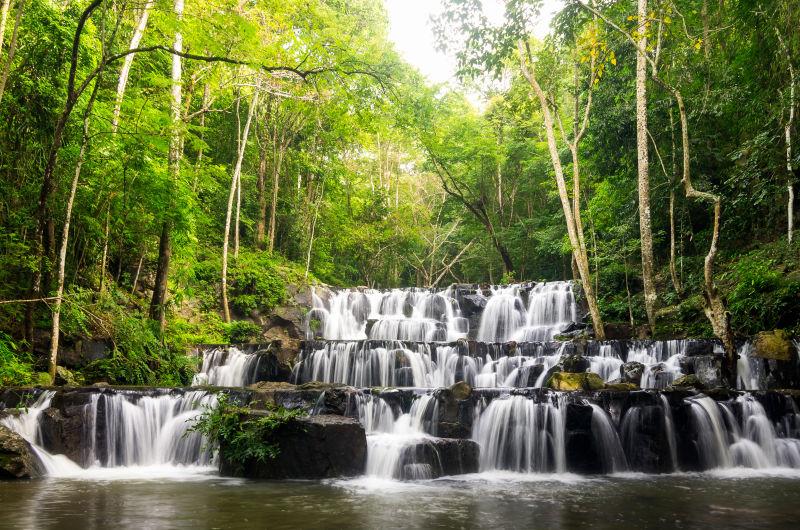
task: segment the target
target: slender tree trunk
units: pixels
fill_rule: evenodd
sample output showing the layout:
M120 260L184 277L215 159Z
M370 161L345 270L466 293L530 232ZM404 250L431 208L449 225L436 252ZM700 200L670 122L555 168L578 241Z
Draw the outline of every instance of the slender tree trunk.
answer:
M682 297L682 286L676 270L675 253L676 255L676 240L675 235L676 231L675 224L675 182L677 178L676 145L674 123L672 109L670 108L669 112L671 133L672 153L672 177L670 180L669 209L670 235L670 260L669 264L671 279L675 290L678 295Z
M315 234L315 229L318 217L320 207L324 197L324 181L322 181L320 195L315 205L314 215L311 224L309 244L306 259L305 278L308 278L309 271Z
M0 78L0 103L2 100L5 89L10 73L17 46L19 30L21 26L21 19L23 15L26 0L19 0L15 20L15 25L12 33L12 37L10 42L8 51Z
M791 243L793 239L794 213L793 214L794 200L794 182L792 138L792 130L795 113L795 97L796 85L794 68L792 62L792 58L779 30L775 27L775 32L787 63L790 78L790 82L788 110L788 118L784 126L786 153L787 187L788 196L787 209L787 234L788 242Z
M241 174L241 168L252 118L258 103L259 90L256 87L250 107L248 111L248 115L239 145L228 200L226 214L225 231L223 243L222 270L222 296L224 316L225 322L229 323L231 319L227 293L228 250L234 194L239 185Z
M240 221L241 199L241 179L239 174L236 180L236 205L234 227L234 259L238 259L240 239ZM237 159L238 161L240 151L243 153L243 140L242 136L240 115L239 108L240 107L239 100L237 100L236 110L237 130L238 139L237 150Z
M105 285L107 262L110 227L110 213L111 203L110 205L111 198L109 198L109 203L107 208L105 224L103 252L102 255L100 273L100 291L102 294L105 290Z
M678 90L674 90L673 94L678 104L681 129L681 134L683 154L683 175L682 180L687 198L707 202L713 204L713 223L712 240L707 254L704 261L704 311L716 336L720 338L726 352L727 365L724 374L730 386L736 386L737 354L734 343L727 310L720 294L714 282L714 274L713 270L720 230L721 204L720 197L711 193L698 191L693 186L690 174L690 148L688 132L688 120L684 102L682 96Z
M4 37L6 28L7 20L11 2L10 0L3 0L0 3L0 53L2 53L2 49L4 42Z
M65 282L65 267L67 251L69 243L69 234L74 201L89 140L89 126L91 113L99 85L96 81L84 115L82 141L67 201L61 242L58 257L57 287L53 308L48 370L51 381L55 380L58 355L60 328L60 318Z
M118 81L115 104L112 117L112 134L117 132L123 99L129 75L135 54L125 56ZM147 0L140 16L129 44L129 49L134 49L138 47L144 33L148 20L149 14L155 0Z
M554 130L554 125L546 95L539 84L533 71L525 63L525 45L522 41L518 42L522 71L540 102L548 146L555 175L560 198L566 221L568 234L586 299L588 304L596 336L600 341L605 339L604 327L595 296L585 251L581 252L581 243L582 237L578 236L572 207L567 189Z
M158 321L162 331L165 325L165 308L172 248L171 234L172 228L171 212L167 211L163 223L159 246L159 255L154 289L150 307L150 315L151 319ZM182 65L180 55L172 54L171 89L171 126L168 159L169 171L173 186L177 184L180 174L181 148L182 143L180 131L182 91L181 83L182 77ZM174 12L179 22L183 18L184 0L174 0ZM176 31L173 48L179 52L183 50L183 41L181 32Z
M143 262L145 256L145 252L143 251L138 262L131 289L131 294L135 294Z
M268 248L269 252L273 252L274 248L276 233L276 214L279 189L281 167L285 149L284 145L284 136L287 131L283 131L278 145L274 151L275 155L273 159L273 169L272 198L270 213L269 238Z
M657 297L654 281L654 273L653 246L651 222L649 174L649 163L647 129L647 98L646 89L647 67L647 59L644 54L647 46L646 28L647 18L647 0L638 0L638 46L636 68L636 103L637 137L638 186L640 233L645 306L651 334L655 334L656 319L655 312Z

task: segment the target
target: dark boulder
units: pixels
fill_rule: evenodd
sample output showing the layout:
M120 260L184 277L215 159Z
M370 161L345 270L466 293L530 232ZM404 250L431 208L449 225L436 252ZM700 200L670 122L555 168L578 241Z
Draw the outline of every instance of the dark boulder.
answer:
M273 434L279 449L279 454L273 459L260 462L254 459L238 466L223 457L220 463L220 473L224 476L240 476L250 478L277 479L321 479L361 475L365 468L367 451L366 436L363 428L356 419L333 415L319 415L293 420L279 427Z
M394 478L408 480L430 479L438 477L478 472L479 466L479 446L474 440L437 438L420 439L403 448L397 467L394 472Z
M38 477L40 474L38 463L30 444L19 435L4 425L0 425L0 479L18 479Z
M593 409L590 405L579 403L568 403L566 412L565 433L565 446L567 469L571 472L582 474L594 474L603 472L594 438L591 430Z
M463 316L468 318L474 315L480 315L488 303L488 299L479 294L467 294L459 297L459 305Z
M714 354L714 342L710 340L689 340L685 343L683 354L688 357L712 355Z
M643 364L635 361L631 361L623 364L620 368L620 375L623 381L621 381L640 385L642 376L645 368Z
M628 340L634 338L635 334L635 330L630 324L624 323L606 323L604 326L605 336L607 340Z

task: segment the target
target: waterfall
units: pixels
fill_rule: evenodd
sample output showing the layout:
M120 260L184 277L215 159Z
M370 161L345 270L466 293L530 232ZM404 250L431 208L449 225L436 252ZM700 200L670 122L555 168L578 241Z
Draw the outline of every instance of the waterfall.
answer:
M182 395L136 396L126 393L104 394L91 405L95 409L94 424L98 425L98 415L103 414L105 426L102 438L105 442L104 447L98 447L97 436L92 442L96 460L99 465L106 467L167 464L208 465L211 460L211 453L204 446L202 436L195 432L186 433L193 419L201 413L203 405L213 406L217 398L202 391L192 391Z
M181 395L166 394L151 396L132 392L92 393L88 404L82 406L81 416L84 423L81 434L81 444L84 449L84 466L94 469L101 467L108 468L140 466L176 465L206 466L211 463L211 454L199 433L187 432L192 420L202 412L202 406L215 404L216 397L201 391L191 391ZM55 392L45 391L18 417L10 416L0 421L30 442L47 475L73 475L81 472L81 466L63 455L52 455L43 446L41 415L49 407Z
M328 291L326 300L314 293L312 297L313 307L306 318L306 338L311 339L339 340L356 341L365 339L426 342L438 342L451 341L466 337L469 331L468 320L463 318L451 287L444 290L410 288L381 291L370 289Z
M605 382L609 382L620 377L620 369L623 364L622 360L616 352L611 344L600 344L598 355L587 357L590 361L590 367L588 371L598 374Z
M647 389L663 389L670 385L681 373L680 362L686 350L687 340L669 340L635 344L629 349L627 362L638 362L644 365L644 369L640 386Z
M758 359L751 356L753 346L751 341L747 341L739 347L737 351L739 357L737 361L737 388L741 390L761 390L764 386L762 382L765 378L762 366Z
M537 403L523 396L510 396L494 399L480 415L474 427L473 438L481 446L480 465L481 471L494 470L507 470L523 472L552 472L561 473L566 470L564 419L561 409L554 403Z
M380 478L416 480L434 478L442 474L442 467L437 448L431 443L434 438L430 435L435 433L435 428L430 427L431 419L435 417L437 402L434 396L428 395L416 395L409 412L403 413L396 417L390 406L379 396L361 394L356 399L359 420L367 432L367 453L366 476Z
M80 470L79 466L63 455L54 455L45 450L42 446L43 440L40 419L41 414L49 407L55 392L51 391L43 391L32 404L27 407L18 416L10 416L0 419L0 424L17 433L29 443L39 466L42 475L59 475L72 473Z
M677 443L675 429L675 424L670 404L666 396L662 394L659 397L664 416L664 427L670 454L671 468L674 471L678 469Z
M529 298L525 327L515 333L514 340L521 341L549 341L571 323L577 321L577 310L571 282L549 282L536 285L528 294Z
M709 397L703 395L686 399L690 406L690 412L697 438L697 449L701 464L706 470L720 467L730 467L732 463L729 447L727 441L727 432L717 403Z
M592 433L598 449L598 455L600 458L604 472L611 473L627 470L627 461L617 432L608 414L601 408L598 405L590 404L592 409L591 426Z
M202 366L199 373L194 375L192 385L209 385L227 387L243 387L255 383L257 379L259 366L262 361L262 356L255 354L246 354L237 348L232 346L225 348L213 348L203 351L203 357Z

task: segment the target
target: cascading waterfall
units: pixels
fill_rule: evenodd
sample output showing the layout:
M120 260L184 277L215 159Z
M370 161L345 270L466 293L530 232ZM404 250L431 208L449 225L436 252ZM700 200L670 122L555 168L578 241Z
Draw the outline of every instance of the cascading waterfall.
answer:
M629 350L627 360L642 363L645 367L640 384L641 388L654 389L663 389L670 385L681 373L680 361L684 356L687 341L681 340L670 340L638 344Z
M564 417L560 406L552 403L537 403L522 396L509 396L495 399L480 413L473 431L473 438L481 446L480 467L481 471L496 470L508 470L522 472L550 472L561 473L566 470L564 427Z
M616 352L611 344L600 344L598 355L588 357L591 364L589 371L593 372L599 375L604 381L609 382L620 377L620 369L623 364L622 360Z
M598 455L602 464L604 471L608 473L618 472L627 470L627 461L617 432L610 418L606 412L596 404L590 404L592 410L591 427L592 433L598 449Z
M55 391L43 391L32 404L17 416L8 416L0 420L0 425L7 427L18 434L29 443L39 464L39 472L45 475L56 475L70 473L80 470L79 466L63 455L54 455L45 450L42 446L43 440L40 419L41 414L48 408L55 394Z
M436 430L430 424L430 419L435 416L437 403L435 397L428 395L416 395L408 413L400 413L397 417L391 407L380 396L360 395L356 399L359 419L367 432L367 441L368 453L366 465L366 476L380 478L416 480L433 478L441 473L442 468L436 447L430 443Z
M243 387L256 382L259 366L262 361L262 356L255 354L246 354L234 346L223 348L212 348L204 351L201 370L193 377L192 385L208 385L228 387Z
M201 413L203 405L212 406L216 401L216 396L200 391L191 391L184 394L143 395L133 392L101 393L92 394L88 404L83 406L82 419L84 423L82 432L83 462L77 463L62 455L53 455L45 450L41 430L41 413L48 408L55 393L46 390L18 417L10 416L1 420L3 424L18 433L30 442L47 475L72 475L81 472L81 466L91 468L106 468L167 465L206 466L211 463L212 455L200 434L188 431L193 419Z

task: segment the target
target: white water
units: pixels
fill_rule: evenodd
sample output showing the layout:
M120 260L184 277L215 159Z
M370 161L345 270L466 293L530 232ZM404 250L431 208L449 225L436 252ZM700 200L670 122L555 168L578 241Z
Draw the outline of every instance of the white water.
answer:
M548 472L563 473L566 469L564 430L564 416L560 407L552 403L536 403L532 400L522 396L510 396L503 398L496 398L478 415L473 430L473 439L479 443L481 449L480 458L480 471L505 470L524 472Z
M209 472L212 456L199 433L187 433L191 420L201 413L203 405L214 405L215 397L199 391L188 392L182 395L141 396L133 393L94 393L82 412L83 425L84 468L64 455L54 455L42 447L41 414L48 408L55 393L46 390L21 415L5 417L1 422L30 442L46 476L101 478L162 477L172 474L183 475Z
M192 385L208 385L228 387L243 387L256 382L257 371L261 356L253 354L246 354L237 348L232 346L223 348L211 348L203 351L203 360L201 369L193 378Z

